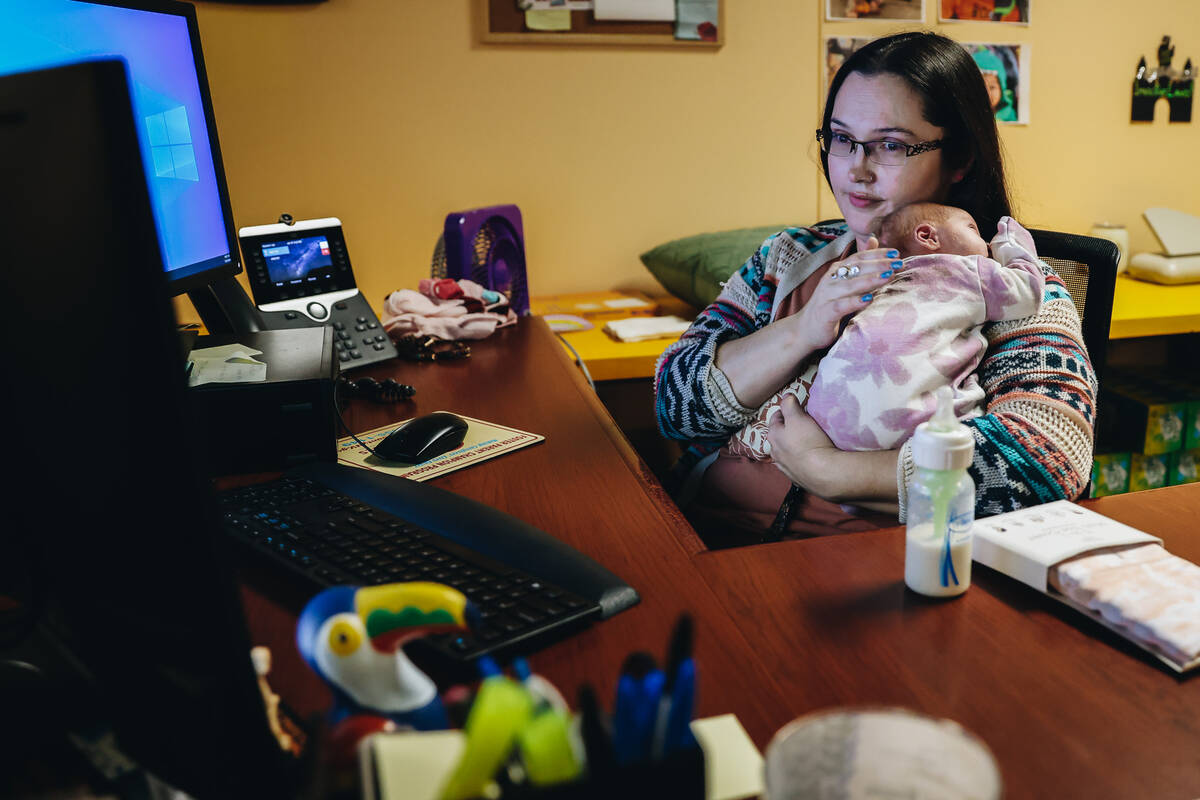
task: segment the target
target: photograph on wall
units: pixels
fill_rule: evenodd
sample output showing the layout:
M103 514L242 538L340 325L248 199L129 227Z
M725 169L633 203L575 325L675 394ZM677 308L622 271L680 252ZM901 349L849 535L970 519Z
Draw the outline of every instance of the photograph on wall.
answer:
M940 3L939 22L968 21L1013 23L1027 25L1030 21L1030 0L936 0Z
M925 19L924 0L826 0L826 21L871 19L921 21Z
M873 37L825 37L824 90L820 96L823 102L829 86L841 65L855 51L871 41Z
M962 43L982 72L997 122L1027 124L1029 120L1029 44Z

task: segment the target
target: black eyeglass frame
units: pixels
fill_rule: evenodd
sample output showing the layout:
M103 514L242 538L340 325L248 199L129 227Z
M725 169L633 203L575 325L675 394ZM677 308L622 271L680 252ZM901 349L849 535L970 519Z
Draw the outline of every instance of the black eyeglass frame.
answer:
M862 146L869 160L874 160L872 156L873 150L866 146L871 145L877 145L885 142L902 146L906 148L905 159L927 152L937 150L943 147L945 140L941 139L922 142L912 145L908 145L902 142L884 140L862 141L856 140L844 134L837 134L845 137L852 145L850 153L843 156L834 155L830 151L825 131L821 129L816 129L816 139L825 153L833 157L850 157L854 155L855 148ZM885 166L894 166L876 161Z

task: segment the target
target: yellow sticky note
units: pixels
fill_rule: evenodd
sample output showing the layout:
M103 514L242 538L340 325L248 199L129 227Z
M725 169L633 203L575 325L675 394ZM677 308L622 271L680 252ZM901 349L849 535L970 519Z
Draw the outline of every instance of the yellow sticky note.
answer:
M525 24L528 29L539 31L569 31L571 27L570 10L565 8L556 9L530 9L525 11Z
M759 796L764 792L763 767L763 758L736 716L732 714L691 721L690 727L705 754L706 782L706 800L740 800Z

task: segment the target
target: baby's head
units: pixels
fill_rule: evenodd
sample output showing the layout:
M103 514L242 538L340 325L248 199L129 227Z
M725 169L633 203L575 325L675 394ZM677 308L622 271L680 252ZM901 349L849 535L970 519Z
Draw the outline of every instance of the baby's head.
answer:
M989 255L988 244L982 239L975 222L969 213L956 207L928 202L909 204L889 214L880 222L879 237L881 245L898 250L902 257L938 253L960 255Z

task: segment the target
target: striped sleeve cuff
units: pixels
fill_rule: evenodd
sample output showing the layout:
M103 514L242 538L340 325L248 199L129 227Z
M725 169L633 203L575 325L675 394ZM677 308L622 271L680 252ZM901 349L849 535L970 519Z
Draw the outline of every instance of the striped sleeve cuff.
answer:
M757 413L757 409L752 409L742 405L736 396L726 376L715 364L710 362L706 383L707 390L715 415L726 425L739 428L750 422Z

